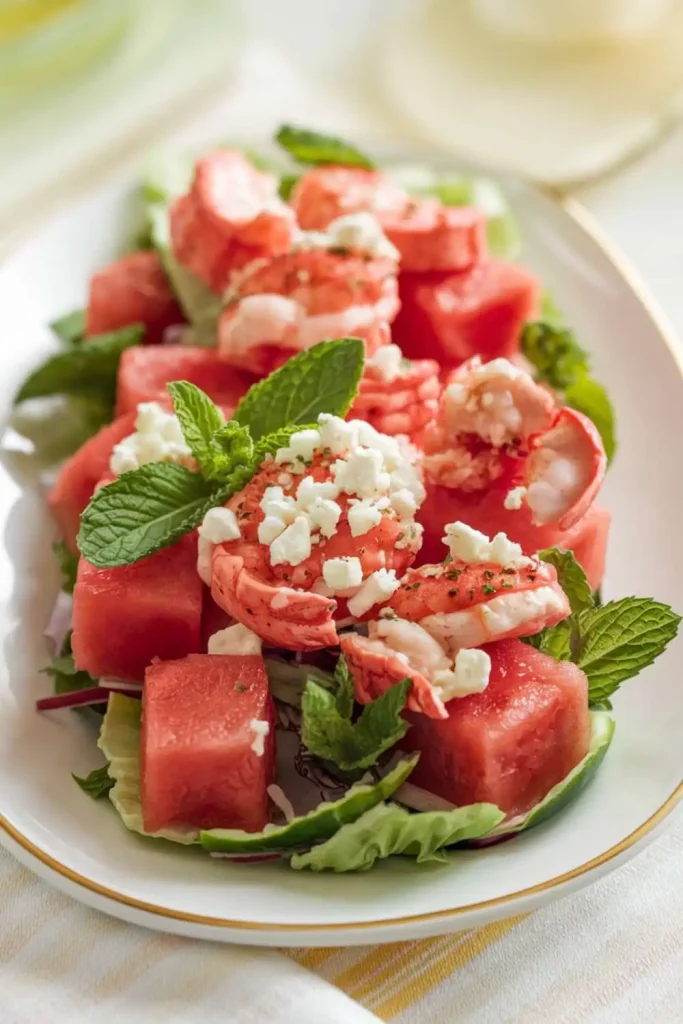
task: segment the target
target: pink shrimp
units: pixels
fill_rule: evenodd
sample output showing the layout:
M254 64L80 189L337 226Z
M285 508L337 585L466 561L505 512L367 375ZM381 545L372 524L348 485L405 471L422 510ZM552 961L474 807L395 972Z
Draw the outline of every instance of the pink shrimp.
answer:
M334 220L341 216L363 212L370 212L378 215L385 212L399 212L404 209L410 198L407 192L386 173L370 169L336 166L315 167L303 174L294 189L290 201L301 227L306 230L323 230Z
M367 361L356 399L349 415L354 418L364 419L383 434L408 436L414 443L419 443L424 429L435 415L441 390L438 364L432 360L406 361L396 345L388 345L381 348Z
M335 483L336 466L345 459L330 454L328 447L315 450L310 467L302 474L272 460L265 462L256 477L228 503L240 527L241 539L214 546L211 565L211 590L214 601L232 616L256 632L267 643L291 649L302 650L334 646L338 641L335 624L350 617L352 621L369 617L376 600L359 610L353 600L376 573L401 576L414 559L421 539L411 517L399 513L387 499L375 513L376 524L359 526L356 511L361 500L343 492ZM274 513L269 512L269 501L290 514L292 524L305 514L304 489L308 488L313 502L315 493L335 494L322 510L337 518L330 528L320 527L321 533L310 539L307 552L294 562L275 560L262 531L272 527ZM332 560L357 563L358 579L355 586L334 590L325 582L325 565ZM316 485L328 485L328 489L315 491Z
M207 154L197 161L190 192L175 201L170 210L170 225L172 249L177 260L219 295L228 286L233 272L256 259L287 252L297 229L291 209L277 197L277 180L274 175L257 170L240 152L226 149Z
M302 248L264 261L256 261L234 278L227 307L219 319L218 334L220 356L234 366L265 374L295 353L330 337L357 336L364 338L369 355L389 340L388 325L398 310L396 264L386 257L367 259L358 255L319 248Z

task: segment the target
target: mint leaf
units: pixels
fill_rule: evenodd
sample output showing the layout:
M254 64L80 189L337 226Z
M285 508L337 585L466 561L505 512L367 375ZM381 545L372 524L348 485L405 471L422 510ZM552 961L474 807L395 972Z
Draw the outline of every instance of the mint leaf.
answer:
M254 385L238 405L234 417L237 422L248 427L254 441L258 442L264 435L276 432L284 427L303 425L316 421L321 412L343 417L347 413L355 397L364 365L364 344L360 338L343 338L322 342L296 355L265 379Z
M300 175L296 174L283 174L280 178L279 188L278 189L279 195L285 202L289 201L294 190L300 179Z
M293 434L299 431L306 429L317 428L317 424L298 424L281 428L260 438L254 447L254 463L257 468L259 467L267 455L275 455L280 448L288 447Z
M339 704L336 693L330 692L311 680L307 682L302 699L302 743L316 756L332 762L345 772L374 765L381 754L396 744L405 734L409 726L401 716L411 683L408 678L394 685L375 701L365 706L357 721L353 722L343 714L348 710L349 698L346 681L342 680Z
M354 685L353 678L349 669L343 656L340 656L337 661L334 674L334 681L336 688L335 698L337 711L342 718L350 719L353 713L355 701L354 694Z
M475 804L447 811L412 813L394 804L382 803L369 810L354 822L344 825L327 841L314 847L307 852L294 854L290 863L295 870L309 869L314 871L331 870L336 872L365 871L370 869L378 859L399 855L414 857L418 864L433 863L448 863L443 848L465 840L483 837L493 830L504 818L504 813L493 804Z
M71 552L66 546L63 541L57 541L52 544L52 550L59 562L62 576L62 590L71 595L75 586L79 557Z
M72 778L77 782L81 789L94 799L98 799L108 794L115 784L115 780L110 777L109 772L109 763L100 768L92 770L87 777L83 778L79 777L72 773Z
M614 410L604 387L586 374L580 376L565 389L564 398L567 405L587 416L596 426L600 434L607 457L608 463L613 459L616 450L615 421Z
M217 457L220 453L213 443L214 434L224 426L224 418L220 411L209 397L195 385L186 381L177 381L166 384L172 399L174 410L179 422L185 440L204 475L210 478L214 476Z
M563 390L575 381L580 374L587 373L589 366L587 353L577 342L573 333L566 328L541 321L530 321L525 324L521 338L521 348L524 355L533 365L537 378L558 390Z
M97 490L82 516L78 544L81 555L94 565L103 568L131 564L165 547L172 545L201 522L208 509L223 504L232 493L229 485L220 486L174 463L148 463Z
M145 333L144 325L133 324L119 330L89 338L87 342L51 357L25 380L14 400L17 404L29 399L61 394L79 395L87 391L100 392L113 400L116 388L116 376L120 357L124 350L140 343Z
M71 630L66 636L60 652L42 672L53 679L54 691L57 695L71 692L81 689L86 689L97 685L97 681L87 672L76 668L71 649Z
M290 154L293 159L302 164L315 165L324 165L328 164L359 167L373 169L376 165L352 144L336 137L289 125L282 125L276 134L275 141Z
M536 635L526 638L525 641L542 653L546 654L558 661L572 660L572 645L575 635L574 625L571 617L552 627L546 628Z
M293 850L303 849L330 838L344 825L355 820L393 794L408 777L419 759L414 755L401 761L376 783L353 785L340 799L332 802L324 802L304 816L296 817L284 826L268 825L262 833L250 833L235 829L217 829L202 831L200 835L202 846L210 852L241 854L271 851L289 852Z
M578 617L582 642L580 654L576 660L578 665L587 674L589 685L589 700L592 705L605 701L617 690L622 682L636 675L656 659L676 635L681 618L667 605L648 598L627 597L584 612Z
M62 316L53 321L49 324L50 328L60 341L65 348L71 348L83 342L85 333L86 321L86 311L83 309L78 309Z
M538 556L541 560L553 566L556 570L559 583L568 598L572 613L576 614L582 611L593 607L593 595L582 567L577 561L572 551L564 551L555 547L542 550Z

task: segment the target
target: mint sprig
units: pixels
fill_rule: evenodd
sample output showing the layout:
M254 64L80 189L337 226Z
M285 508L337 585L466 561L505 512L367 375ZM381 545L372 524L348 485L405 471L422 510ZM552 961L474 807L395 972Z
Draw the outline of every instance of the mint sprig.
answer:
M184 438L206 479L226 483L240 470L247 480L253 471L254 447L248 428L231 421L226 423L221 412L206 394L194 385L186 381L178 381L167 384Z
M116 331L91 337L85 342L52 356L25 380L15 397L15 404L31 399L55 395L81 395L85 393L99 393L114 402L118 364L123 351L141 342L145 332L144 325L133 324Z
M174 543L200 523L209 509L224 503L232 492L228 485L217 486L215 482L174 463L147 463L98 490L82 515L78 543L82 556L95 566L105 568L131 564Z
M394 685L375 701L365 706L355 723L351 718L354 705L350 675L344 666L336 675L337 692L331 692L312 680L307 682L302 699L302 743L315 755L334 764L343 771L367 768L375 764L381 754L395 745L405 734L410 725L401 717L412 681L406 679Z
M109 775L109 763L92 771L84 778L78 776L72 773L72 777L82 790L94 799L98 799L108 794L115 784L115 780Z
M81 344L84 340L86 325L86 311L83 309L77 309L56 319L49 324L50 328L62 344L64 348L69 349L77 345Z
M275 136L275 140L297 163L309 165L340 165L373 169L376 165L352 144L336 137L311 130L285 124L280 127Z
M616 450L616 436L614 411L605 388L590 376L590 363L588 354L578 343L573 332L563 325L553 316L551 320L527 322L523 329L521 339L521 350L534 367L535 377L559 392L564 402L570 407L585 414L593 421L601 436L608 461L612 460Z
M553 566L556 570L559 584L569 600L572 613L576 614L593 607L594 599L584 571L572 551L566 551L553 547L539 552L538 557L544 562Z
M355 397L364 365L364 343L359 338L343 338L322 342L296 355L268 377L254 385L236 407L235 420L248 427L255 443L265 435L290 426L302 426L315 421L321 412L343 417L348 411Z

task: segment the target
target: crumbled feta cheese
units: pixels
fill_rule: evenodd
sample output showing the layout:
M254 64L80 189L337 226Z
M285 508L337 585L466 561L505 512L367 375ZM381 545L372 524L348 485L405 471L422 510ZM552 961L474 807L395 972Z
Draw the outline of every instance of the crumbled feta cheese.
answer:
M198 533L200 537L204 538L214 544L233 541L241 537L240 528L234 513L231 509L223 507L214 507L207 512L202 523L199 528Z
M258 757L262 757L265 752L265 740L270 731L270 725L266 720L251 719L249 725L254 734L254 739L251 745L251 749Z
M333 481L317 482L310 476L305 476L301 481L298 487L296 496L297 504L300 509L305 510L318 498L335 500L339 495L339 489Z
M266 517L270 516L280 519L285 525L289 525L295 519L297 512L297 505L295 500L291 497L285 496L282 487L278 486L269 486L265 490L259 506Z
M311 540L310 523L306 516L298 515L292 524L287 527L270 545L270 561L273 566L280 564L298 565L309 557L311 553Z
M439 696L444 703L456 698L461 698L470 694L483 692L488 685L491 667L491 661L489 656L485 651L476 649L463 649L457 652L453 669L439 670L435 673L432 682Z
M522 508L525 495L527 491L526 487L522 486L519 486L510 490L505 497L503 504L507 510L518 510Z
M357 428L359 445L377 450L383 456L386 470L390 472L402 465L406 461L406 457L402 451L398 438L379 432L370 424L364 421L352 421Z
M285 520L276 516L268 515L259 523L257 530L257 534L259 542L266 545L270 545L278 537L283 533L286 528L287 524Z
M376 449L358 447L352 451L345 461L339 460L333 464L332 469L335 482L340 489L348 494L356 494L362 498L377 498L388 490L390 483L390 476L384 469L384 460L381 452Z
M122 440L114 446L110 461L110 470L117 475L134 470L147 463L154 462L174 462L188 466L193 465L192 454L184 439L177 416L165 411L158 402L140 403L135 424L135 432Z
M395 570L380 569L372 573L362 584L357 594L348 601L348 610L354 617L359 618L377 604L383 603L390 598L400 585L399 581L396 577Z
M262 640L258 635L242 624L238 623L212 634L208 642L208 653L212 655L235 655L244 656L261 654L262 646Z
M340 418L329 414L320 414L318 418L318 426L323 450L328 449L332 455L341 455L357 445L358 439L356 421L347 422Z
M311 529L319 529L321 534L326 538L330 538L336 533L337 525L342 514L342 510L337 502L323 498L316 498L308 508L307 513Z
M363 211L356 213L344 215L333 220L327 227L327 234L330 248L343 248L373 258L385 257L389 259L399 261L400 253L385 235L377 218L371 212Z
M489 562L506 566L524 567L533 563L523 555L521 546L509 540L503 532L499 533L492 539L461 521L445 525L446 535L442 540L448 546L453 559L473 563Z
M320 432L315 427L292 433L287 447L278 449L275 456L275 461L279 464L292 464L292 469L296 472L299 466L310 462L316 450L321 444Z
M368 361L367 364L383 382L389 383L395 380L400 374L402 369L403 355L399 346L392 344L381 346Z
M280 473L277 479L278 484L284 488L288 488L292 486L293 482L293 475L286 473ZM270 459L274 458L271 454Z
M360 560L356 557L340 557L330 559L323 564L323 580L333 593L337 593L360 587L363 579L363 572Z
M363 535L380 523L382 510L389 507L389 498L382 498L377 501L367 500L350 499L348 511L348 519L351 535L355 537Z
M423 525L409 520L407 521L402 521L400 525L401 529L394 546L400 550L410 548L418 552L422 544L422 539L424 531Z
M392 507L398 514L402 518L411 518L415 515L418 506L412 491L407 488L401 488L390 493L390 502Z

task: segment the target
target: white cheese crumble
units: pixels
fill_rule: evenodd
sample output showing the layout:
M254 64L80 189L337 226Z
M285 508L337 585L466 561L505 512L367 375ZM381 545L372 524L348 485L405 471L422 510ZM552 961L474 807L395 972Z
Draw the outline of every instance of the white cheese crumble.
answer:
M251 749L258 757L262 757L265 752L265 739L268 735L270 731L270 725L266 720L251 719L249 725L254 734L254 738L251 744Z
M351 615L356 618L360 618L375 605L386 602L401 585L396 576L395 570L380 569L372 573L362 584L357 593L348 602L348 609Z
M363 572L360 560L356 557L340 557L330 559L323 564L323 580L327 587L335 594L360 587L363 580Z
M379 379L386 383L392 382L401 374L403 357L401 349L396 344L382 345L371 358L367 362L367 366L371 368Z
M185 441L177 417L173 414L165 411L158 402L139 403L134 433L123 439L114 446L110 461L110 471L117 475L134 470L145 464L152 462L174 462L190 466L193 460L190 449Z
M381 514L384 509L388 508L390 503L389 498L385 497L375 501L368 499L350 499L347 517L352 537L361 536L368 532L381 522Z
M302 231L293 246L294 250L305 248L343 249L372 258L384 257L398 261L401 254L385 235L378 220L372 213L364 211L341 216L330 222L325 231Z
M262 640L258 635L242 624L238 623L212 634L208 642L208 653L212 655L238 655L242 656L255 655L260 655L262 650Z
M311 553L311 535L309 519L303 515L298 515L292 524L288 526L270 545L270 561L273 566L280 564L298 565L309 557Z
M290 464L291 471L297 473L303 472L306 463L311 463L315 450L321 446L321 437L319 431L313 428L308 428L291 435L288 446L277 450L274 461L279 464Z
M307 510L310 525L312 529L318 529L324 537L329 538L333 536L336 532L337 526L342 514L342 510L337 502L323 498L316 498Z
M207 586L211 586L212 576L212 563L213 551L216 544L237 540L241 536L238 522L232 510L222 507L216 507L207 512L198 530L198 545L197 568L198 575Z
M452 558L470 563L480 563L487 562L505 566L522 567L532 565L532 560L524 556L520 545L509 540L505 533L500 532L492 539L462 522L458 521L445 526L446 534L442 540L448 547Z
M415 515L418 506L412 491L407 488L401 488L392 492L390 500L392 508L396 511L401 518L411 518Z
M318 427L321 439L321 445L323 449L328 449L333 456L344 454L358 443L358 433L355 420L348 422L330 414L320 414L318 418Z
M341 491L351 495L355 494L362 498L374 498L388 490L390 485L390 477L384 468L384 459L382 453L375 448L368 448L358 447L349 454L346 460L339 460L332 465L332 471L335 482Z
M452 699L465 697L471 694L483 692L488 685L491 667L491 661L489 656L485 651L476 649L462 649L457 652L453 669L439 670L433 675L433 685L442 701L446 703Z
M522 486L517 487L512 489L507 493L503 503L506 510L518 510L522 508L527 491L526 487Z

